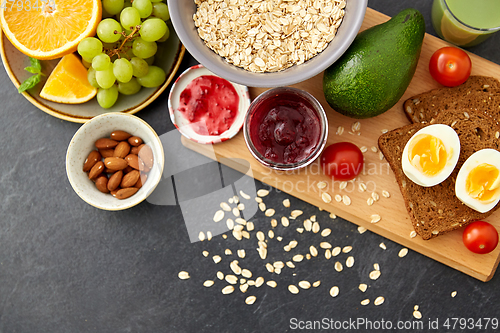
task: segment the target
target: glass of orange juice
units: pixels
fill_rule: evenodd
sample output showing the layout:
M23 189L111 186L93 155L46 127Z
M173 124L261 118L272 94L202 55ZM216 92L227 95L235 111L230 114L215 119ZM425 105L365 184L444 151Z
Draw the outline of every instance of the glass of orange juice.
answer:
M484 41L495 32L500 30L500 0L434 0L431 14L432 18L432 23L438 35L445 40L458 46L467 47L476 45Z

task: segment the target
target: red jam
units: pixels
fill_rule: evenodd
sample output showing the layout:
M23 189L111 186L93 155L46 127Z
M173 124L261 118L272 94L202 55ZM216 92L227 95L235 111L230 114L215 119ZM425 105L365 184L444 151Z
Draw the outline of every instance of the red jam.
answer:
M263 157L276 163L287 164L291 164L303 161L309 157L320 143L321 133L320 119L311 103L304 98L296 94L286 92L269 97L256 106L256 110L252 116L249 128L249 132L251 140L255 148Z
M219 135L226 131L230 128L237 116L239 104L239 97L233 85L228 81L222 78L211 75L204 75L196 78L186 86L186 88L180 93L179 112L190 122L193 129L197 134L214 136Z

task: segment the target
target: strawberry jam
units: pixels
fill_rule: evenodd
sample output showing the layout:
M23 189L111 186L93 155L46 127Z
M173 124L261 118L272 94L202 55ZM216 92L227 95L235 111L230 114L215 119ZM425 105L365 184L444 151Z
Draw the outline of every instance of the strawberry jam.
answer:
M320 143L321 139L321 126L320 119L312 104L305 98L291 91L285 91L273 95L259 102L252 113L249 125L249 136L256 150L266 159L275 163L286 164L291 164L298 163L305 160L313 153Z
M211 75L205 75L196 78L187 85L180 95L179 112L190 122L193 129L197 134L204 135L217 136L228 130L234 122L238 112L239 102L239 97L233 85L228 81L222 78Z

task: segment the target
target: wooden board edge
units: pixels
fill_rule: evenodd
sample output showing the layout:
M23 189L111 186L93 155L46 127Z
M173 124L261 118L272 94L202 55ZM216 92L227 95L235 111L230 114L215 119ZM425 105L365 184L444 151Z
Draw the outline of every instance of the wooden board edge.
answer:
M494 276L497 267L500 261L500 256L498 257L492 270L479 271L471 269L456 261L444 256L439 253L434 251L430 248L423 246L397 234L391 233L387 230L379 227L375 224L367 224L367 222L345 211L336 211L324 204L320 206L323 210L333 213L346 220L354 224L363 226L370 231L408 248L416 252L457 270L463 273L473 277L483 282L487 282ZM238 171L244 174L248 174L248 165L243 165L237 161L242 159L234 158L234 159L222 157L218 155L216 149L208 149L206 145L196 143L181 136L181 142L185 147L212 159L215 151L215 158L218 162ZM278 185L276 189L283 190ZM260 180L257 176L253 178Z

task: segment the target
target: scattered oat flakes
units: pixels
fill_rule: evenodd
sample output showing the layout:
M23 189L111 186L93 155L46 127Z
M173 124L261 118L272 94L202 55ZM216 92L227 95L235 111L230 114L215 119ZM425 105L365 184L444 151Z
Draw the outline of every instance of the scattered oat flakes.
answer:
M360 291L364 292L366 291L368 286L365 284L360 284L359 287L358 287Z
M207 235L207 240L210 241L211 241L211 240L213 236L210 230L209 232L208 230Z
M332 248L332 245L328 242L321 242L320 245L321 248L324 249L328 249Z
M292 258L293 261L297 262L301 262L304 258L304 256L300 254L296 254L298 255L294 255Z
M231 211L231 208L227 202L222 202L221 201L220 206L224 211Z
M383 243L378 244L380 245L378 246L384 250L388 249L387 248L385 244L386 243L381 242Z
M367 199L367 205L369 206L373 205L374 202L373 197L372 199L371 197Z
M206 257L209 255L209 252L205 250L205 251L202 252L203 256Z
M267 262L265 266L267 270L271 273L275 272L274 271L274 266L272 264L268 263Z
M251 199L250 195L249 195L245 193L241 190L239 192L242 197L247 200Z
M457 295L457 291L453 291L451 294L451 298L452 296L453 298Z
M334 213L330 213L329 217L332 219L336 219L337 217Z
M227 282L232 285L237 284L238 280L238 278L234 275L226 275L225 278L226 282Z
M323 181L321 181L317 183L317 187L320 189L323 189L327 187L327 183Z
M214 255L212 259L213 259L213 260L216 264L220 262L222 258L218 255Z
M268 237L271 239L275 238L274 237L274 231L273 230L269 230L268 233Z
M381 219L380 215L376 214L372 214L371 217L371 223L376 223L380 221Z
M220 271L219 270L216 274L218 279L221 280L225 279L224 278L224 273L223 273Z
M410 236L411 238L415 238L417 235L418 234L414 231L411 231Z
M271 219L271 225L273 228L277 227L278 224L276 219Z
M413 313L414 318L419 319L423 318L422 317L422 315L420 311L417 310L416 309Z
M388 131L388 129L382 129L381 132L383 134L387 133Z
M189 279L190 277L189 273L185 271L180 271L178 274L179 279L184 280Z
M203 284L203 286L208 288L209 287L213 286L214 285L214 281L212 280L206 280Z
M357 228L357 229L360 234L362 234L368 230L364 227L360 226Z
M300 288L305 289L309 289L311 286L310 282L303 280L305 281L300 281L298 284Z
M270 217L274 215L275 214L275 210L271 208L267 209L265 212L265 216Z
M263 201L263 199L259 197L255 197L255 201L258 203L262 203Z
M262 202L260 202L259 205L259 209L262 211L266 211L266 204Z
M330 295L331 297L335 297L338 296L339 292L339 287L335 286L333 286L330 290Z
M360 147L361 152L364 153L369 149L365 146L361 146L363 147Z
M349 205L351 204L351 200L349 196L345 195L342 196L342 201L345 205Z
M304 213L302 212L304 211L298 210L293 210L290 215L292 216L290 217L296 218Z
M337 247L333 248L331 252L332 254L332 256L336 256L340 254L341 253L341 249L340 247Z
M213 221L216 222L220 222L224 217L224 211L220 210L218 210L215 214L213 218Z
M321 232L321 236L323 237L326 237L330 235L331 233L331 229L327 228L325 230L324 228Z
M289 219L285 216L284 215L281 219L281 222L284 227L288 227L289 225Z
M228 286L227 286L222 289L222 293L225 295L230 294L233 292L234 292L234 287L230 285Z
M298 228L295 230L299 233L303 233L304 232L304 228Z
M245 299L245 303L248 305L251 305L255 303L256 299L256 296L249 296Z
M341 272L343 269L343 265L338 261L337 261L334 266L334 267L337 272Z
M289 285L288 288L288 289L290 292L290 293L294 294L298 294L299 292L299 288L298 290L297 286L293 285Z
M380 198L379 194L376 192L372 192L371 196L375 202L379 200Z
M260 197L264 197L268 195L269 194L269 190L263 189L259 189L257 192L257 196Z
M312 224L311 220L307 219L305 221L304 219L303 225L305 230L307 231L311 231L312 229Z
M226 249L225 251L225 255L232 255L232 251L230 249Z
M265 281L263 277L257 277L257 279L255 281L255 287L259 288L260 287L264 284Z
M372 145L371 150L372 152L376 153L378 151L377 147L373 146Z
M369 299L365 299L361 301L361 305L365 306L369 304L370 302L370 300Z
M240 249L236 251L238 252L237 253L240 258L245 258L246 254L244 249Z
M310 247L310 254L315 257L318 255L318 250L317 252L316 246L315 248L312 244Z
M243 269L241 273L242 276L248 279L252 277L252 273L251 271L247 269Z
M322 199L325 203L331 203L332 199L331 195L325 192L324 191L321 195Z
M315 288L320 286L321 282L320 280L316 281L312 284L312 288L313 286Z
M402 258L403 257L404 257L408 254L408 250L407 248L403 248L399 251L398 256Z
M379 305L383 304L385 300L385 298L381 296L377 297L374 301L374 305L378 306Z
M338 135L342 135L344 131L344 127L340 126L337 128L336 134Z
M352 250L352 246L345 246L342 250L343 253L348 253Z
M331 251L327 249L326 251L325 249L325 257L327 260L331 259L332 255L331 256Z
M277 286L277 282L272 280L267 281L266 283L269 287L274 288Z
M342 196L340 194L336 194L334 197L335 201L337 202L341 202L342 200Z
M246 283L245 283L243 284L242 284L239 286L240 290L242 293L246 293L249 287L250 286Z
M246 227L247 231L253 231L255 228L254 223L252 222L247 222Z
M312 225L312 229L311 229L313 233L318 233L320 230L320 226L318 222L314 222Z
M226 225L229 230L233 230L234 228L234 221L231 219L227 219L226 224Z
M365 192L367 188L366 184L364 183L359 183L358 188L360 192Z
M370 279L375 280L379 278L381 274L382 273L378 270L371 271L369 275Z
M241 275L241 272L242 270L238 264L238 262L239 261L235 260L230 263L230 269L237 275Z
M380 267L378 263L374 263L373 267L374 267L375 270L380 271Z
M354 258L353 256L349 256L346 260L346 266L349 268L353 267L354 263Z
M388 191L384 190L382 192L382 196L386 198L390 198L390 193Z
M287 208L291 207L290 206L290 201L289 199L285 199L284 201L283 199L283 206Z

